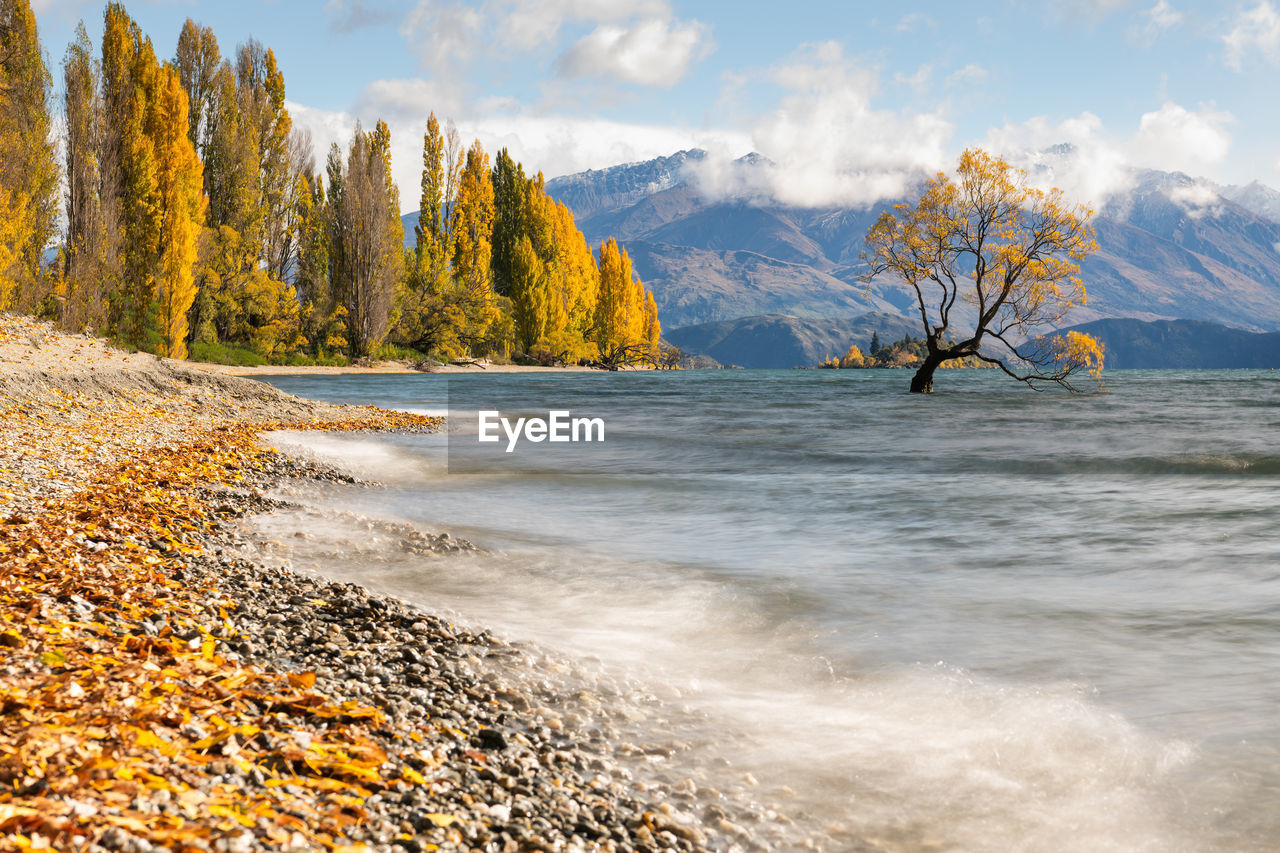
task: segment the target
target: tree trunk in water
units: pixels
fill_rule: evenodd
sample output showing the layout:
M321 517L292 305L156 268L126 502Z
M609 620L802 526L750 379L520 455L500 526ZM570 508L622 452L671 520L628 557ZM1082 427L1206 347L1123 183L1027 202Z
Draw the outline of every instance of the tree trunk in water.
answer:
M927 394L933 392L933 375L938 366L942 363L942 360L930 355L923 362L911 381L910 392Z

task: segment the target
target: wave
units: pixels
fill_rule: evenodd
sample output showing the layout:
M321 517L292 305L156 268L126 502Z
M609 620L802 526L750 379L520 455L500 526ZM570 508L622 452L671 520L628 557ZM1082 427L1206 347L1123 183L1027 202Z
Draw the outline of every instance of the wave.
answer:
M752 805L765 821L776 821L775 845L789 850L799 837L817 839L823 848L1088 851L1195 850L1213 846L1209 811L1188 803L1181 783L1196 769L1194 749L1182 741L1153 738L1098 703L1087 687L1069 683L1020 685L986 678L944 663L895 666L824 658L815 645L815 627L798 618L779 621L712 575L584 555L564 546L442 557L402 548L403 521L354 514L318 494L309 509L277 512L248 521L255 541L269 543L258 556L392 594L454 619L525 641L526 668L501 661L503 678L575 700L556 711L584 737L601 730L631 763L636 781L688 791L688 802L672 804L708 815L723 798Z

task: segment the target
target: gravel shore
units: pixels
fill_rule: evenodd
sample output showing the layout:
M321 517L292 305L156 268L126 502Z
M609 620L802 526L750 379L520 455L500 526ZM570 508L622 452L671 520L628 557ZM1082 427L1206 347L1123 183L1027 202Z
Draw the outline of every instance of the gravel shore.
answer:
M392 843L411 851L431 848L497 850L765 850L784 833L759 833L751 827L778 815L729 800L719 791L698 792L695 782L666 786L637 781L637 770L688 746L673 740L637 745L625 740L629 712L623 702L611 703L627 688L611 678L574 673L574 663L455 624L352 584L336 583L242 558L247 546L232 523L210 538L205 555L186 570L190 578L235 591L233 654L274 666L318 673L316 688L328 696L370 703L387 713L388 726L378 735L389 753L403 748L404 730L432 730L434 760L421 769L429 785L392 791L366 801L371 819L351 836L381 849ZM250 495L263 495L279 484L281 477L324 480L343 476L313 464L280 457L277 466L252 482ZM467 541L400 531L425 552L454 553L476 549ZM268 511L281 505L269 498L239 496L234 512ZM458 817L455 838L422 814L443 811Z
M295 399L258 383L113 350L92 339L60 335L21 317L0 316L0 515L9 518L0 551L0 605L14 625L0 636L0 791L0 850L40 846L139 853L273 849L550 851L765 850L815 847L787 818L755 800L751 775L733 791L663 774L663 761L690 746L675 740L634 742L637 700L651 719L681 713L618 674L583 673L579 663L505 641L356 586L301 574L251 559L237 519L282 506L272 494L285 482L350 480L334 470L265 450L239 451L241 463L221 462L204 435L305 422L369 429L379 414ZM136 480L152 511L150 526L88 520L105 485ZM111 701L125 678L158 681L147 690L172 702L191 691L190 709ZM476 546L441 533L404 530L405 547L439 555L473 551ZM167 454L170 473L149 484L138 461ZM75 720L97 743L58 741ZM97 756L79 764L51 753L59 742L66 753ZM121 586L120 576L147 578L135 591ZM121 770L126 760L149 763L150 770ZM253 683L271 684L255 693L232 693Z

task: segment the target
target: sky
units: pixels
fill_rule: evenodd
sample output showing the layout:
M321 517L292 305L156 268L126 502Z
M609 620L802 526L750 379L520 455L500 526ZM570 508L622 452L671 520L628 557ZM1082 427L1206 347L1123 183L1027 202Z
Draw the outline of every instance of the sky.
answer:
M477 137L490 153L505 146L527 169L550 177L702 147L713 153L700 176L709 191L741 192L728 161L755 150L774 164L751 190L797 205L862 204L902 194L919 175L951 167L965 147L980 146L1037 170L1079 202L1099 205L1131 183L1133 167L1178 171L1219 183L1280 183L1280 0L1201 2L1184 0L999 0L978 4L813 0L714 2L703 0L397 0L255 0L133 0L125 5L163 57L172 57L181 26L188 17L213 29L226 56L251 36L274 50L283 71L293 123L310 131L319 162L332 142L347 143L357 121L368 127L381 117L392 127L395 170L405 210L416 210L423 130L429 111L454 122L465 141ZM63 54L80 19L99 48L104 3L75 0L33 0L40 32L57 88ZM1071 142L1075 156L1046 159L1045 150Z

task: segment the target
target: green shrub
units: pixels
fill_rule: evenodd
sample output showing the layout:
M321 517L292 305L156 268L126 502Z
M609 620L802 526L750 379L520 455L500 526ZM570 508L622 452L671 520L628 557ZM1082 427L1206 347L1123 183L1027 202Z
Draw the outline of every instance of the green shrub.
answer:
M304 353L292 353L283 358L280 363L290 366L346 366L350 364L350 360L344 355L336 353L321 353L315 356Z
M265 358L253 350L238 346L219 343L201 343L192 344L189 355L189 360L239 366L259 366L268 363Z
M423 353L408 347L390 343L384 343L373 354L373 360L407 360L416 362L422 360L426 357Z

